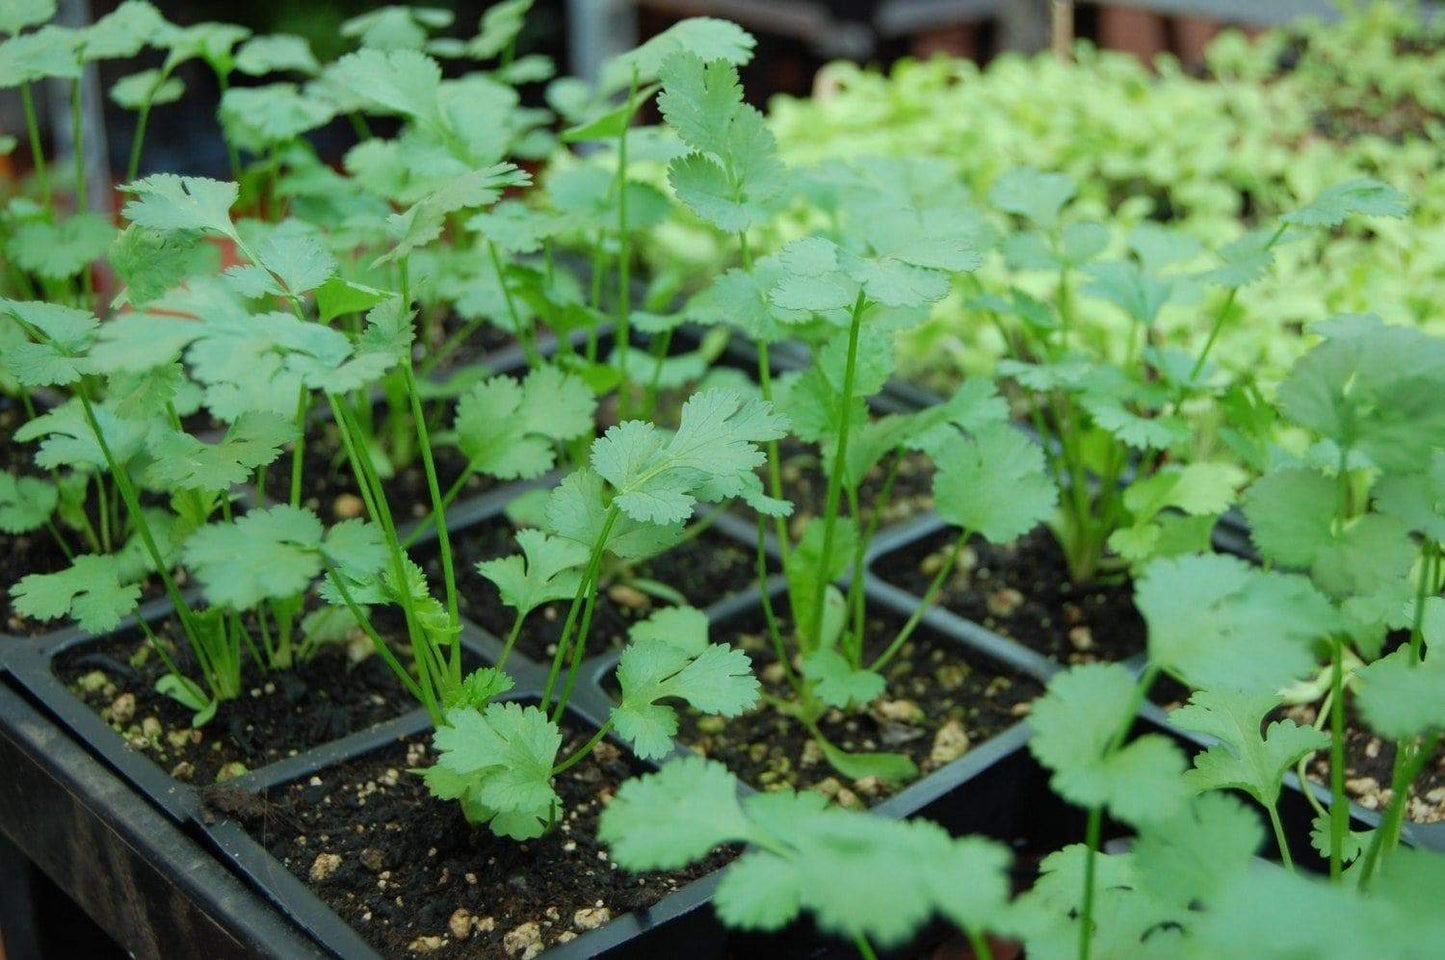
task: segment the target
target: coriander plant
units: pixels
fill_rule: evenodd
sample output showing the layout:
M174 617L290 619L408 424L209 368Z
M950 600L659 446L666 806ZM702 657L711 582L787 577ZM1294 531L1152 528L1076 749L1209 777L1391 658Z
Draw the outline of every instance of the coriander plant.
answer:
M1108 231L1097 222L1068 216L1067 205L1077 189L1069 177L1024 169L1003 174L989 192L992 205L1020 225L1000 242L1003 255L1012 271L1050 273L1055 279L1045 300L1017 286L1000 295L975 284L972 306L996 324L1010 355L997 369L1019 387L1032 425L1045 442L1049 469L1061 492L1060 508L1051 523L1072 580L1080 584L1124 570L1138 570L1148 559L1206 549L1213 527L1244 478L1236 461L1250 462L1247 445L1237 456L1195 436L1217 410L1208 400L1223 395L1235 421L1222 429L1225 443L1252 434L1254 383L1222 384L1209 358L1225 326L1238 323L1237 291L1269 272L1277 245L1294 241L1310 228L1336 228L1353 215L1401 217L1408 208L1407 198L1382 182L1360 179L1330 187L1308 204L1218 250L1219 266L1192 274L1181 268L1202 258L1200 245L1184 235L1146 224L1131 230L1124 259L1099 260L1111 241ZM1170 344L1160 313L1173 301L1193 311L1203 306L1201 285L1222 288L1207 312L1207 337L1193 354ZM1107 300L1124 317L1123 348L1077 327L1079 295Z

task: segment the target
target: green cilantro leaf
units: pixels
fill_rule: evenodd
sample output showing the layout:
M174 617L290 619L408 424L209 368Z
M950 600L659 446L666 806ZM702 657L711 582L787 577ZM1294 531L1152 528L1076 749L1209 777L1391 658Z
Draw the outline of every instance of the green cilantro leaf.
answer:
M1364 667L1356 673L1356 702L1367 725L1380 736L1393 740L1400 740L1431 733L1445 732L1445 657L1432 643L1429 656L1417 664L1408 648L1403 648ZM1443 641L1445 637L1435 637L1434 642Z
M113 629L122 618L133 611L141 593L140 585L121 581L121 562L117 557L108 555L83 555L75 558L71 568L52 574L28 574L10 589L16 613L41 620L52 620L68 615L87 633L96 634Z
M730 391L715 389L696 393L683 404L678 431L669 438L662 435L653 424L633 420L612 427L591 446L591 466L618 491L614 503L627 516L642 523L665 524L687 519L698 499L714 502L742 494L748 477L765 459L759 444L784 436L787 422L763 400L742 400Z
M395 241L394 250L377 259L377 264L402 260L415 250L425 246L440 236L447 216L459 210L488 206L497 200L507 187L524 186L531 182L530 175L510 163L499 163L449 180L445 185L430 193L401 213L392 215L388 220L388 228Z
M78 399L73 399L29 421L14 432L13 440L22 443L38 439L42 441L34 459L36 465L47 470L62 466L99 470L107 470L107 461ZM149 424L120 417L105 404L94 407L95 418L111 452L119 463L128 463L142 451Z
M470 822L488 825L497 835L523 841L540 836L557 815L560 799L551 785L552 768L563 738L560 730L539 707L510 702L489 704L485 709L453 708L446 713L446 723L435 731L432 742L439 756L435 765L419 772L435 797L460 800Z
M1168 817L1182 806L1188 796L1181 778L1186 762L1178 747L1160 734L1147 734L1117 747L1114 740L1127 725L1136 681L1129 669L1117 664L1088 664L1060 672L1049 684L1045 695L1034 702L1029 721L1035 732L1028 746L1036 758L1054 772L1050 786L1064 798L1085 807L1104 806L1116 818L1137 824Z
M113 83L108 93L113 102L124 109L134 111L141 109L148 102L153 106L176 102L183 96L185 89L184 81L176 77L163 77L159 70L153 69L127 75Z
M585 468L576 471L563 480L551 493L546 506L547 525L552 533L583 545L590 551L602 536L608 511L604 480L593 470ZM682 535L682 523L660 525L635 520L622 513L614 522L603 546L608 551L623 559L637 559L655 555L675 543Z
M1328 187L1307 204L1283 217L1284 222L1304 226L1333 228L1339 226L1352 215L1377 216L1400 218L1408 214L1412 203L1406 195L1386 184L1371 178L1358 178Z
M93 262L104 256L116 234L114 227L104 218L96 214L82 213L56 224L40 220L26 222L15 230L6 245L7 252L20 268L50 280L66 280L79 274Z
M35 83L49 77L77 79L81 72L81 63L78 49L81 33L71 28L49 24L35 31L12 36L0 43L0 89L16 87L26 83Z
M256 153L263 153L272 146L288 144L303 134L326 125L336 114L335 104L303 92L292 83L274 83L255 87L237 87L227 90L222 96L218 113L228 137L238 146Z
M386 5L371 11L349 18L340 25L341 36L358 39L363 48L383 50L417 50L426 42L429 30L444 29L452 24L454 16L450 9L435 7Z
M610 713L617 735L631 743L637 754L647 760L664 756L673 749L672 737L678 729L675 708L657 701L669 698L681 699L700 712L728 717L737 716L756 702L760 686L743 651L719 644L708 644L699 654L691 654L670 643L647 640L630 643L623 651L615 674L621 690L621 703Z
M11 0L0 12L0 33L9 34L17 34L24 28L44 23L55 15L56 7L55 0Z
M1267 691L1246 692L1204 689L1193 693L1189 703L1172 713L1171 720L1183 728L1217 737L1221 742L1198 754L1185 779L1197 790L1242 789L1268 808L1275 806L1285 775L1299 760L1328 745L1330 739L1324 732L1286 720L1273 721L1261 736L1261 726L1266 716L1279 702L1279 696Z
M730 21L705 17L696 17L683 20L654 36L637 48L613 59L604 66L600 87L605 93L628 87L635 75L638 83L648 83L658 78L666 61L676 53L685 52L705 61L723 60L738 66L747 64L751 60L756 40L744 30Z
M237 201L238 189L235 183L161 173L121 186L121 190L132 195L122 211L127 220L142 227L163 231L200 231L236 238L229 210Z
M1113 302L1133 320L1147 327L1153 326L1161 309L1168 303L1174 292L1173 284L1147 273L1137 264L1131 261L1114 261L1089 267L1090 282L1082 288L1082 292Z
M479 31L469 44L469 50L473 57L483 60L495 58L512 45L524 26L527 14L532 6L534 0L503 0L488 7L483 14L479 24Z
M342 110L363 109L371 112L408 117L424 128L436 134L443 134L451 128L441 101L441 69L435 60L415 50L408 49L382 50L368 47L346 55L325 69L321 83Z
M218 252L201 231L168 231L147 229L133 224L123 230L110 248L109 263L127 286L122 295L131 305L139 306L150 303L191 277L214 272L219 261Z
M15 475L7 472L0 472L0 531L12 535L25 533L43 526L55 511L59 497L59 492L55 485L41 478Z
M468 708L479 711L484 709L490 701L512 689L515 682L510 675L496 668L487 667L474 670L466 676L458 687L448 689L444 691L444 706L449 709L457 707Z
M1238 797L1222 792L1208 792L1195 797L1175 816L1161 822L1146 825L1134 843L1132 853L1135 866L1147 889L1162 900L1183 906L1208 903L1243 870L1249 868L1264 839L1264 830L1258 816Z
M739 803L737 782L722 764L699 757L689 757L668 762L659 772L626 781L602 812L597 837L610 848L613 859L623 868L634 871L678 869L702 857L719 844L750 839L754 833Z
M537 477L554 466L556 444L586 434L592 427L597 398L581 379L552 366L542 366L531 371L521 383L509 376L495 376L477 384L458 401L454 426L457 443L477 471L507 480Z
M989 203L1001 210L1017 215L1042 228L1051 228L1057 223L1061 210L1074 197L1076 186L1072 179L1062 174L1044 174L1031 167L1022 167L1005 172L995 181L988 194Z
M812 652L801 662L801 673L814 684L813 693L825 704L839 708L862 707L883 695L886 680L879 674L869 669L854 669L844 656L834 648L823 648Z
M1026 533L1049 516L1057 502L1057 490L1046 474L1042 450L1019 430L1007 425L988 424L971 435L955 434L937 445L933 453L937 469L933 483L937 513L949 523L996 543L1006 543Z
M295 437L295 427L282 417L267 413L247 413L238 418L218 443L207 443L183 431L156 428L147 439L147 447L153 459L146 469L145 478L148 485L167 490L194 489L209 491L226 491L233 485L243 483L259 468L272 462L280 456L282 446Z
M1149 661L1196 687L1225 690L1273 690L1311 673L1316 666L1314 644L1339 626L1339 618L1329 601L1303 577L1254 568L1239 558L1221 554L1162 558L1150 563L1136 582L1135 603L1149 627Z
M305 37L287 34L273 34L253 37L245 42L237 52L235 58L235 68L242 73L257 77L276 72L293 72L312 77L320 72L320 66Z
M690 606L661 607L647 618L636 622L629 628L628 635L633 644L661 643L672 647L688 657L698 657L709 647L709 626L706 614Z
M476 566L477 572L497 586L502 602L515 610L518 616L524 616L537 607L552 601L569 599L576 593L581 577L581 567L587 562L589 554L586 548L574 541L553 537L534 529L523 529L516 532L515 539L523 554L479 562Z
M268 599L282 599L301 594L322 571L323 563L319 549L323 535L323 526L312 511L283 504L264 510L253 510L229 523L212 523L195 532L184 546L184 561L201 582L212 605L234 609L249 609Z
M0 299L0 317L8 316L17 320L28 335L40 334L37 339L18 342L8 348L3 361L3 369L25 386L65 385L73 383L94 370L94 363L85 355L94 342L99 321L87 311L52 303Z
M1381 478L1374 489L1377 510L1402 521L1412 530L1420 533L1437 542L1445 542L1445 451L1435 451L1425 468L1418 472L1388 475Z
M1303 356L1279 388L1276 402L1285 417L1333 441L1340 449L1361 453L1387 472L1411 472L1445 443L1445 410L1437 400L1445 389L1445 340L1408 328L1384 325L1377 317L1338 318L1323 330L1329 337Z

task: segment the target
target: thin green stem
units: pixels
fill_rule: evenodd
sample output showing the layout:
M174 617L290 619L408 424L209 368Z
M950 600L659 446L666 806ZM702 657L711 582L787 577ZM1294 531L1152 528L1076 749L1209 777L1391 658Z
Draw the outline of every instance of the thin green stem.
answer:
M1327 820L1328 814L1325 808L1315 796L1314 791L1310 787L1311 782L1308 776L1307 765L1313 754L1309 754L1300 759L1296 765L1295 771L1301 787L1301 791L1319 818ZM1322 730L1325 722L1329 715L1329 706L1332 701L1331 696L1327 694L1312 724L1313 729Z
M645 390L643 410L640 419L651 420L655 412L660 389L660 382L666 359L671 348L674 330L670 328L654 338L650 345L650 351L653 367Z
M73 82L71 101L72 125L72 147L75 185L75 213L79 215L87 211L89 205L86 179L83 113L83 75ZM91 310L94 298L93 280L90 263L85 263L80 274L82 305L86 310Z
M614 504L604 517L603 526L597 541L593 546L587 569L575 593L559 639L541 700L541 706L544 712L549 709L553 691L566 658L579 611L587 596L594 592L603 554L611 531L621 512Z
M525 613L519 610L515 617L512 625L506 638L503 650L499 657L496 665L499 670L504 668L519 638L525 619Z
M230 138L225 136L223 128L222 137L227 153L228 161L232 179L238 183L241 179L241 166L237 149L235 144L231 142ZM224 70L215 71L221 95L223 100L229 89L229 72Z
M458 497L468 481L477 473L476 468L473 463L469 462L462 472L443 495L441 499L441 508L444 512ZM416 525L402 541L403 548L409 548L418 540L427 527L433 525L433 520L437 513L436 509L431 509Z
M928 609L932 606L953 568L970 535L969 530L961 530L944 562L930 583L923 597L898 633L883 652L874 660L869 669L878 673L894 657L907 641Z
M598 585L595 578L588 592L579 626L575 635L572 639L572 654L566 678L558 698L552 718L554 723L559 722L572 693L581 671L581 665L585 654L598 594ZM594 578L600 576L600 572L594 572Z
M850 661L854 667L860 667L862 662L865 609L863 584L864 562L867 546L865 539L860 535L856 539L849 586L844 609L850 612L852 619L852 633L850 649ZM850 481L846 490L851 515L857 520L862 514L856 485Z
M877 960L877 956L871 944L865 935L861 934L857 934L854 938L854 942L855 946L863 960Z
M406 556L400 545L385 496L370 460L370 451L343 401L329 392L326 396L339 430L343 448L351 465L370 517L381 529L391 555L393 575L397 584L407 584ZM431 641L421 628L411 590L401 589L397 591L402 607L416 666L421 699L434 723L441 723L442 716L431 666L435 653L431 649Z
M1343 639L1338 636L1333 638L1331 660L1331 789L1330 822L1330 877L1337 882L1343 874L1343 850L1348 828L1349 810L1344 790L1345 768L1345 727L1343 681Z
M363 631L371 639L376 650L381 655L393 672L418 702L427 703L427 698L408 670L399 662L389 646L374 627L364 609L357 604L345 582L345 578L323 554L322 558L330 577L331 582L335 584L347 608ZM440 720L440 713L432 715L434 723Z
M1436 586L1435 562L1439 551L1433 540L1426 539L1422 546L1422 553L1411 627L1410 646L1412 661L1417 664L1421 661L1423 652L1423 638L1424 616L1427 599Z
M552 776L559 775L578 763L590 754L612 728L614 720L610 717L594 734L586 743L553 768Z
M85 173L83 112L83 75L74 80L71 86L72 155L75 196L75 210L77 214L85 211L88 205L88 194Z
M176 610L189 639L196 645L199 641L193 612L176 585L171 575L165 558L160 552L143 512L137 493L131 484L125 467L115 457L98 421L84 379L77 382L77 393L88 424L93 433L125 503L132 522Z
M987 937L981 933L968 928L965 934L975 955L975 960L993 960L993 953Z
M20 86L23 107L35 174L40 186L45 214L47 221L54 222L54 211L53 198L41 140L32 90L29 82L23 82Z
M60 530L48 516L44 522L45 526L55 542L68 561L74 561L74 553L66 539L62 534Z
M766 446L769 496L780 501L784 499L781 475L781 462L778 440L768 440ZM756 344L757 371L762 398L771 405L774 400L768 344L760 339ZM774 532L780 554L785 564L791 547L785 518L778 516L773 518Z
M1360 886L1362 891L1367 889L1380 864L1380 858L1394 848L1398 840L1402 826L1410 789L1439 746L1441 736L1437 734L1426 738L1403 764L1397 762L1392 779L1392 799L1381 826L1372 832L1371 843L1361 867ZM1407 744L1401 743L1398 748L1397 757L1406 751Z
M306 423L309 406L309 389L303 384L299 389L294 421L295 425L295 439L293 448L289 503L293 507L300 507L306 440Z
M847 455L851 419L848 414L855 379L858 342L866 299L861 290L852 310L842 391L842 413L833 465L829 475L824 511L824 533L819 559L819 570L826 570L830 568L841 488L841 482ZM821 643L824 600L828 583L826 576L819 576L813 599L814 603L811 613L812 621L806 633L814 647Z
M486 242L489 258L504 299L515 333L522 348L529 367L536 369L542 362L536 346L534 329L523 323L512 292L506 278L502 263L495 243L489 239Z
M715 525L716 521L727 512L727 503L723 502L713 506L701 517L687 526L681 536L673 544L672 549L695 539Z
M126 182L134 181L138 174L149 115L153 105L153 100L169 78L170 72L168 66L160 71L155 82L147 94L139 110L136 127L133 135L126 176Z
M454 628L460 622L459 609L453 560L445 518L445 508L442 502L425 416L410 359L406 357L400 365L404 375L430 497L433 505L433 517L442 564L449 621ZM460 632L455 635L452 652L452 668L456 679L460 678Z
M766 528L762 515L757 516L756 561L756 570L759 584L761 605L776 659L780 665L789 684L795 690L801 690L801 686L789 658L782 632L775 614L767 584L767 567L765 546Z
M1230 313L1236 300L1238 287L1231 287L1228 292L1220 308L1215 314L1207 339L1190 372L1188 381L1192 382L1200 375ZM1281 222L1263 249L1268 252L1283 235L1287 225Z
M630 250L627 195L628 133L631 123L623 124L618 139L618 166L616 180L618 211L618 291L616 343L618 351L618 421L627 421L630 393L627 365L630 346ZM636 99L638 87L638 75L635 67L632 72L628 103Z
M1294 872L1294 864L1289 845L1277 808L1277 804L1272 803L1267 805L1266 810L1272 826L1278 850L1283 864L1289 872Z
M1082 898L1079 916L1080 921L1079 938L1079 960L1090 960L1093 932L1093 914L1095 895L1097 858L1101 840L1102 826L1102 808L1097 806L1089 809L1086 830L1087 855L1085 860Z

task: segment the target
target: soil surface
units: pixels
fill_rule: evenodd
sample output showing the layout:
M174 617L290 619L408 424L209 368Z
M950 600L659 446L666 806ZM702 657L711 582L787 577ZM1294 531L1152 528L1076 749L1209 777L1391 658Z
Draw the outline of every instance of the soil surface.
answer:
M827 481L816 447L787 440L779 442L780 473L785 497L794 504L793 514L787 519L794 542L801 536L808 520L822 514L826 505ZM879 530L933 508L932 484L933 464L922 453L906 452L903 457L893 489L880 517ZM865 524L872 514L894 458L889 456L865 476L859 495L859 504ZM846 492L840 491L840 516L849 514ZM758 469L766 490L770 489L767 469L766 465ZM739 502L738 512L751 518L756 514Z
M1349 797L1367 809L1383 811L1395 796L1390 788L1396 751L1395 742L1376 737L1347 714L1345 791ZM1437 752L1435 760L1427 765L1411 789L1406 812L1407 820L1416 823L1433 823L1445 821L1445 752ZM1305 768L1311 778L1328 787L1330 782L1329 752L1319 752ZM1279 710L1280 716L1290 717L1303 725L1311 725L1318 715L1313 704Z
M1126 582L1074 586L1069 580L1063 556L1049 530L1039 528L1012 544L998 547L976 538L966 547L938 598L939 605L1063 664L1124 660L1146 648L1146 626L1132 602L1132 587ZM957 535L946 529L878 558L872 569L882 579L922 597Z
M315 510L327 524L365 515L365 510L350 462L346 456L335 424L328 419L312 426L303 459L302 505ZM431 511L432 503L419 451L414 460L383 482L389 507L398 525L426 517ZM457 448L433 442L433 453L440 493L445 493L467 467L467 459ZM289 447L266 470L266 494L274 500L283 502L290 492L292 455ZM495 480L474 474L466 483L458 499L481 493L495 485ZM383 429L378 419L377 430Z
M406 771L432 763L427 738L405 741L268 794L262 809L243 814L248 831L386 957L523 958L608 923L612 918L650 906L688 882L729 862L737 851L723 848L683 872L631 874L614 865L595 836L600 812L623 781L648 771L605 740L593 754L553 780L564 805L556 831L523 844L468 825L459 804L431 798L420 778ZM580 746L591 731L563 721L567 739L558 759Z
M484 321L465 338L456 348L437 364L434 375L446 376L465 368L484 361L490 356L519 343L514 335L493 323ZM427 362L434 351L449 341L451 337L471 322L450 313L439 322L427 324L413 350L415 362L419 365Z
M604 580L594 611L588 645L593 654L624 645L630 625L669 603L646 593L634 585L639 580L657 582L678 592L687 602L701 609L756 585L756 551L714 530L708 530L658 557L632 565L631 569L604 567ZM513 627L514 610L501 604L496 586L476 572L476 563L517 553L513 527L500 516L450 535L462 614L503 640ZM542 663L552 659L571 601L550 603L531 612L516 645L519 653ZM443 582L439 555L432 549L412 552L425 568L438 596Z
M832 744L852 752L894 752L909 755L924 776L952 761L1027 716L1029 703L1043 692L1038 682L992 664L988 659L921 627L885 669L886 692L865 711L829 710L818 726ZM850 782L830 766L801 723L760 702L760 706L738 718L726 719L682 711L679 739L703 755L721 761L746 782L761 790L790 787L818 790L844 806L872 806L897 791L873 777ZM738 645L751 656L766 693L785 700L793 694L776 660L760 612L714 630L713 641ZM903 624L902 617L877 611L868 615L865 654L871 658L881 652ZM776 611L785 635L790 628L781 611Z
M202 785L252 770L405 713L416 705L382 659L358 644L359 662L353 661L349 646L324 645L312 660L285 672L262 673L249 659L243 669L243 689L239 698L222 704L215 718L198 730L191 727L192 711L154 689L156 681L168 671L143 636L129 635L82 645L59 656L54 664L57 675L77 696L123 736L130 747L149 757L177 779ZM178 624L168 620L155 633L175 646L171 656L188 676L199 676Z

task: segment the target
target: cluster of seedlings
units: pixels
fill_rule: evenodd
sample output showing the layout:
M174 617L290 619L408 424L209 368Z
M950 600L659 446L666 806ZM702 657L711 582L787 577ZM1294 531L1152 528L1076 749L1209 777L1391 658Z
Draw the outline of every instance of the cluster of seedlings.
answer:
M322 65L301 40L212 23L179 28L136 0L82 30L47 24L53 3L26 0L0 14L0 87L18 87L29 113L34 85L108 58L155 59L112 91L138 118L118 225L88 209L83 170L68 194L31 125L33 177L0 213L1 520L6 634L41 635L67 622L102 640L68 649L56 669L130 743L234 816L384 953L534 957L721 868L714 907L726 926L775 932L804 914L869 958L945 918L986 958L999 939L1022 939L1032 957L1367 956L1426 957L1440 941L1445 860L1401 843L1407 821L1441 819L1445 619L1445 340L1365 314L1319 322L1284 380L1271 389L1215 364L1218 347L1255 320L1241 292L1269 275L1281 250L1410 216L1410 198L1375 178L1340 181L1217 250L1159 222L1119 232L1091 219L1070 176L1023 167L1001 173L981 197L937 161L867 157L794 167L737 79L754 39L726 21L688 19L609 63L595 84L554 76L546 57L516 54L529 0L496 3L466 40L441 10L388 7L349 23L360 49ZM1088 813L1081 841L1047 855L1028 889L1016 890L1006 844L866 811L1024 719L1054 792ZM889 404L900 339L957 296L1005 348L996 377L970 376L930 406ZM176 68L196 59L216 74L231 178L144 175L146 119L182 95ZM414 709L430 731L257 796L224 782ZM1047 687L935 630L929 611L962 613L1060 664ZM1277 809L1287 774L1324 779L1313 839L1329 878L1298 868ZM639 271L640 250L678 224L709 232L728 258L719 269ZM1173 723L1218 741L1194 755L1134 722L1150 695L1171 705ZM1254 557L1213 552L1215 524L1237 506L1250 524ZM874 563L882 530L932 511L930 534ZM307 136L335 124L356 132L338 169L320 158ZM870 566L917 597L906 613L873 601ZM611 652L606 711L580 704L589 669ZM1201 337L1183 343L1159 322L1164 309L1191 311ZM1350 830L1350 796L1383 813L1376 830ZM1082 306L1114 313L1114 337L1078 320ZM710 616L715 600L753 592L741 615ZM477 622L496 637L485 658L467 642ZM1133 839L1104 851L1105 827Z

